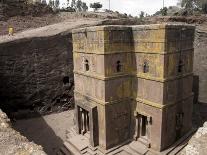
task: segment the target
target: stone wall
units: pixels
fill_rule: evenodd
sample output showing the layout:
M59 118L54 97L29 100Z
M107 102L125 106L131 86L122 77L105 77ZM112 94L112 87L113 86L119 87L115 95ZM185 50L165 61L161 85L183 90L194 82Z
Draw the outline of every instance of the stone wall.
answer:
M32 154L41 155L45 155L47 154L43 151L42 147L37 145L32 142L29 142L27 138L23 136L18 132L11 128L10 121L5 113L2 112L0 108L0 154L3 155L24 155L22 154L28 155Z
M207 30L203 28L201 27L203 26L197 26L196 30L194 50L194 75L195 73L194 80L194 85L195 101L195 103L197 99L200 102L207 103L207 53L206 49L207 43Z
M69 32L65 34L58 34L54 36L44 37L36 37L27 39L23 39L2 43L0 45L0 101L1 99L0 107L6 112L24 108L28 108L33 109L38 107L42 107L52 103L59 104L61 95L63 95L67 85L68 80L73 80L73 69L72 54L71 35Z

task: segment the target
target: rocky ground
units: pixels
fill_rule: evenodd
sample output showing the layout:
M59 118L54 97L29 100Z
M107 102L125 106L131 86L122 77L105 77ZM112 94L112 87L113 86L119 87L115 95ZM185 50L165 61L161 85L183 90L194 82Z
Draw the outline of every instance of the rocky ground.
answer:
M52 14L48 14L41 17L23 16L25 17L19 16L17 16L9 18L7 21L0 21L0 35L4 35L8 34L8 29L9 27L13 27L15 33L28 29L36 28L41 27L48 25L50 25L56 23L61 22L61 18L60 20L58 16Z
M183 150L181 153L181 155L206 155L207 151L207 122L205 122L203 126L204 127L200 127L195 134L191 139L188 144Z
M63 21L65 22L60 22L55 24L51 24L43 27L39 27L38 22L37 25L38 28L32 29L32 28L28 30L28 29L24 31L16 33L12 36L4 35L0 36L0 43L8 42L13 41L20 39L30 39L34 37L44 37L58 35L56 34L62 33L71 32L72 29L80 27L89 26L102 25L103 20L102 19L85 18L81 19L70 19ZM20 23L21 27L20 29L24 30L25 29L21 26L25 24L21 24ZM7 33L7 30L5 29L4 33ZM45 24L43 23L42 23L40 24Z
M12 128L11 123L6 114L0 110L0 154L3 155L27 155L31 154L42 155L46 155L41 146L39 146L34 143L29 141L26 137L22 136L19 132L16 131Z
M194 104L193 119L193 127L198 129L194 135L193 134L189 141L187 146L178 154L181 155L206 155L207 149L207 104L205 103Z

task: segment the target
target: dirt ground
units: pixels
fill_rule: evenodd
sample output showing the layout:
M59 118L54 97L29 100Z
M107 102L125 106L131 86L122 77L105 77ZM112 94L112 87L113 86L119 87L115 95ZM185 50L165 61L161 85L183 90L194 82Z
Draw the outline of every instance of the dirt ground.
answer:
M73 126L73 110L69 110L71 111L66 111L61 113L48 115L46 116L29 119L24 119L15 121L13 124L14 129L20 132L23 136L27 137L30 141L32 141L37 144L42 146L44 151L49 155L55 155L58 149L63 145L63 141L67 140L66 139L66 130Z
M0 19L0 35L4 35L8 34L8 29L9 27L13 27L15 32L20 32L28 29L32 29L41 27L53 24L62 22L66 22L69 20L80 19L78 20L87 19L115 19L119 18L120 14L112 13L101 13L87 12L83 13L79 12L60 12L62 13L53 14L49 14L42 16L38 17L28 16L17 16L9 18L7 21L1 21Z
M69 19L66 21L53 24L46 26L33 29L28 29L24 31L16 33L15 32L13 36L5 35L0 35L0 43L12 41L22 39L26 39L36 37L43 37L52 36L56 35L60 33L71 32L72 29L77 28L89 26L101 25L103 21L104 20L98 19L89 18L85 18L83 19Z

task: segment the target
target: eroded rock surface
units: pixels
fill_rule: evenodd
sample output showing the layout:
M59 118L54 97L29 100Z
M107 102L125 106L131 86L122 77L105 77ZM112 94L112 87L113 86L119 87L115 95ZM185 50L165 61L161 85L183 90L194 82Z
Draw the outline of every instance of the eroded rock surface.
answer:
M200 127L195 134L191 139L189 143L182 152L181 155L206 155L207 151L207 122L205 122L203 126L204 127Z
M197 90L193 92L195 93L195 100L199 100L198 101L203 103L207 103L207 64L207 54L206 50L207 40L207 30L206 23L199 26L197 26L195 35L194 48L195 49L194 52L194 90Z
M37 145L32 142L29 142L27 138L23 136L18 132L14 130L11 126L10 120L9 119L5 113L0 110L0 154L3 155L41 155L45 155L47 154L43 151L42 147Z
M67 91L72 91L73 75L72 45L71 29L78 27L90 25L96 25L101 22L95 21L91 21L81 20L83 21L71 22L65 22L44 27L32 30L25 31L14 35L15 36L0 36L0 99L1 101L0 106L9 116L12 111L17 111L20 109L28 109L37 111L43 114L48 111L57 111L52 108L65 106L65 104L72 103L73 94L65 97L65 94L68 94Z

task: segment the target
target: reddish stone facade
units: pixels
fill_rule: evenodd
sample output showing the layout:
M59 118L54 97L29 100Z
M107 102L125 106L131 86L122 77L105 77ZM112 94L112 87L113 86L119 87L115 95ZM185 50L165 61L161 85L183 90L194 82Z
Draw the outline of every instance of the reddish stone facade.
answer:
M193 66L193 50L194 30L194 26L184 25L157 24L155 25L133 26L134 27L120 26L102 26L79 29L73 31L73 47L74 69L75 91L75 114L76 130L78 134L89 135L90 144L95 147L97 146L102 150L108 150L133 140L138 141L150 148L157 151L161 151L167 148L191 130L191 121L193 97L192 88Z

